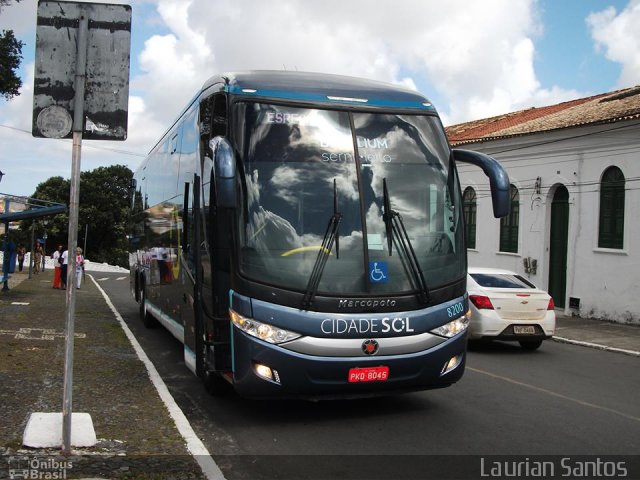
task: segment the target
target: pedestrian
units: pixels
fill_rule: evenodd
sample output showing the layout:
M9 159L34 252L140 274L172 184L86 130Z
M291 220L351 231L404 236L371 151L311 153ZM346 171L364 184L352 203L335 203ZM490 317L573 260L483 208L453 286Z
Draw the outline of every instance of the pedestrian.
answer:
M61 279L61 274L62 266L61 259L62 261L63 246L59 245L52 255L52 257L54 264L54 272L53 289L60 289L62 284Z
M26 249L24 245L20 242L17 252L17 256L19 269L19 273L23 271L23 266L25 258L26 253Z
M82 254L82 248L78 247L76 249L76 285L79 290L81 287L81 283L84 271L84 258Z
M63 251L61 256L62 260L61 267L61 289L66 289L67 285L67 280L68 258L68 249L63 247Z
M35 251L34 272L36 274L40 272L41 265L43 253L44 253L43 250L42 246L39 241L36 244Z

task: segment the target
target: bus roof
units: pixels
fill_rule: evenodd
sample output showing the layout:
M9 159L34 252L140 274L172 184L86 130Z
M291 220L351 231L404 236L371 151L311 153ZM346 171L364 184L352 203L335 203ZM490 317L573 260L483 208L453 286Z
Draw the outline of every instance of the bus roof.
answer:
M385 108L412 109L435 112L435 108L427 98L415 91L397 85L371 80L330 74L290 71L249 71L228 73L211 78L203 85L203 91L217 84L224 83L224 90L235 95L258 98L309 102L340 105L363 106Z

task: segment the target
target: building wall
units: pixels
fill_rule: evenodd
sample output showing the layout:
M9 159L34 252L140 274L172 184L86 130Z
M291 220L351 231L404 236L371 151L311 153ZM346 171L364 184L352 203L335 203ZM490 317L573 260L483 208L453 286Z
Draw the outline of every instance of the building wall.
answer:
M551 219L551 202L558 186L563 185L569 190L569 212L566 305L564 312L626 323L640 324L640 127L637 122L619 122L614 124L566 129L546 133L465 145L461 147L486 153L500 161L507 169L511 183L518 187L520 196L520 213L518 250L516 254L499 252L500 221L493 217L488 182L480 170L468 164L458 163L462 192L468 185L476 189L477 205L476 248L468 251L469 266L508 268L529 277L540 288L547 289L549 284L549 258ZM600 179L609 166L619 166L625 177L624 245L622 250L598 248ZM526 274L523 264L525 256L537 260L537 272ZM579 308L569 308L569 297L580 300Z

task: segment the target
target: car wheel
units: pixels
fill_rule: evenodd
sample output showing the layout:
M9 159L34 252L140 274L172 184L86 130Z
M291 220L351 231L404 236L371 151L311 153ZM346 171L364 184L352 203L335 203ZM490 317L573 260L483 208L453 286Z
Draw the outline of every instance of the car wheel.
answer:
M526 350L534 350L538 349L541 345L542 344L542 340L521 340L519 342L522 348Z

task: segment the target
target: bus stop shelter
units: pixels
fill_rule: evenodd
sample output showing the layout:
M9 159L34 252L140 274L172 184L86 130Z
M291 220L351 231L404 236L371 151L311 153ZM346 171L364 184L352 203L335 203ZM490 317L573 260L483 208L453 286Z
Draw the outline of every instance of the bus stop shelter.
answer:
M15 256L15 248L11 248L12 243L10 237L10 223L24 220L37 219L55 215L67 211L66 205L27 197L20 197L9 195L0 194L4 199L4 207L0 216L0 223L4 224L4 229L5 233L4 244L2 276L0 280L3 284L2 291L9 291L8 283L12 260L12 256ZM11 206L12 202L21 206L17 211L12 211Z

